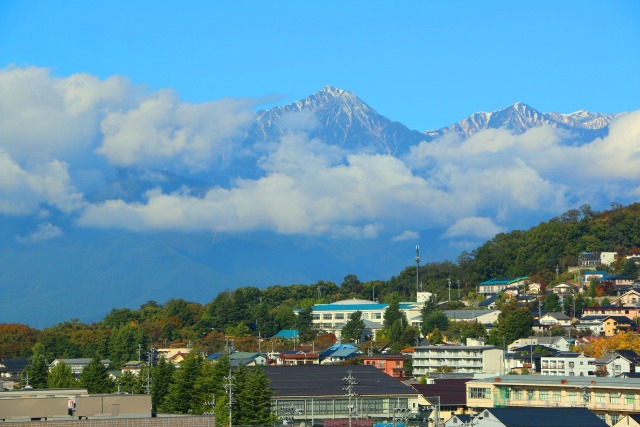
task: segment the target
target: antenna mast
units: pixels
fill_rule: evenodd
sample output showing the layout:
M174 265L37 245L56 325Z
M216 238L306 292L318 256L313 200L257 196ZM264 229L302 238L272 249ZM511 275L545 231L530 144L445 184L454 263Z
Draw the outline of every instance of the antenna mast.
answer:
M416 301L417 301L419 289L419 272L420 262L419 245L416 245L416 255L415 259L416 263Z

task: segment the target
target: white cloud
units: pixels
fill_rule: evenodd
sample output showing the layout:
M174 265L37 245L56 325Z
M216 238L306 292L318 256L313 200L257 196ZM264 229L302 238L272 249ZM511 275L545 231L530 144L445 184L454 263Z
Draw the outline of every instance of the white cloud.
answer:
M161 91L140 103L135 109L123 112L111 112L102 120L101 128L104 138L104 143L96 152L107 157L112 164L119 166L158 166L182 164L193 170L201 170L212 166L213 161L232 156L235 148L238 144L242 129L253 120L254 114L247 108L251 106L246 100L223 100L196 105L183 103L172 92Z
M0 151L0 214L15 215L20 215L36 213L43 202L68 213L78 210L83 206L83 195L77 192L70 181L67 164L55 160L45 164L34 167L31 171L24 169L5 153Z
M28 235L24 236L17 236L16 240L20 243L33 243L37 242L51 239L60 236L62 233L62 229L49 223L45 223L43 224L39 224L37 230Z
M465 218L461 218L451 225L445 233L445 236L450 237L461 237L461 236L473 238L489 239L499 233L504 231L501 227L497 226L490 218L482 217L469 217Z
M23 68L10 67L0 70L0 123L1 147L18 162L61 160L77 159L78 154L89 152L99 139L99 122L105 110L125 107L130 99L134 99L137 92L125 78L114 77L101 81L95 77L84 74L79 74L64 78L52 77L48 69L35 67Z
M404 230L403 232L393 237L392 237L391 241L396 242L408 241L410 240L417 241L419 238L419 233L415 231L408 230Z

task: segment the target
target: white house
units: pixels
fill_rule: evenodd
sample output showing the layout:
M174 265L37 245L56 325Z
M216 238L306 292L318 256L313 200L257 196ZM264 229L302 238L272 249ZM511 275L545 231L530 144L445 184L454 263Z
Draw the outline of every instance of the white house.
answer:
M544 326L552 326L571 327L571 318L563 313L561 312L549 312L544 315L540 318L539 323Z
M497 321L499 316L501 312L500 310L444 310L443 312L449 320L456 321L468 321L472 322L476 321L482 324L492 324Z
M561 352L554 356L545 356L541 358L541 375L570 376L595 376L596 366L596 359L584 356L584 354L571 352Z
M596 359L596 365L597 369L606 372L606 376L611 377L615 377L620 375L623 373L631 372L632 365L635 366L632 361L621 355L614 352L605 354L603 357Z
M521 338L508 345L508 350L513 352L513 349L528 346L543 346L558 350L559 351L569 351L571 346L569 342L566 338L562 337L545 337L534 336L526 338Z

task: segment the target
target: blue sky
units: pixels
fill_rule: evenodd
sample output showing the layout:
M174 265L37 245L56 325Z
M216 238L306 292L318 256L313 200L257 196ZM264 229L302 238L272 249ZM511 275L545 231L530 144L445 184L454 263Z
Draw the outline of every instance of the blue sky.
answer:
M135 85L146 85L151 90L171 88L186 102L198 103L228 97L260 98L265 106L300 99L329 84L350 90L382 114L418 130L444 127L477 111L493 111L520 100L542 111L570 112L581 109L603 112L631 111L638 108L640 89L640 2L634 1L453 1L355 2L333 1L314 2L282 1L278 2L140 1L0 1L0 65L49 67L60 78L81 72L104 78L117 74L130 78Z

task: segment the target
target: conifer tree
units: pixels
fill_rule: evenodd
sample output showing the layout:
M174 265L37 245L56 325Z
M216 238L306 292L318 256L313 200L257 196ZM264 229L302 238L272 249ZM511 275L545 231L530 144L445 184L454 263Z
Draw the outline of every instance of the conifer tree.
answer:
M169 412L167 405L167 395L168 397L170 387L174 380L174 376L176 369L174 365L164 357L161 357L158 361L156 365L151 368L151 382L152 408L152 412Z
M203 362L203 358L199 352L190 352L181 363L179 369L177 369L174 375L174 380L169 387L168 394L166 398L166 407L169 412L174 413L187 413L199 407L201 402L195 402L192 398L193 390L200 375Z
M30 359L30 363L24 372L21 382L21 386L26 386L28 381L28 385L36 389L47 388L48 384L48 367L45 358L45 350L43 345L37 342L33 350L33 354Z
M74 377L71 368L67 363L61 362L54 367L49 374L48 379L48 388L73 388L78 386L78 381Z
M88 365L84 367L80 376L80 385L88 390L89 394L110 393L115 391L115 384L110 377L107 369L97 356L95 356Z
M239 391L237 396L238 408L238 422L243 425L271 425L275 424L276 420L271 406L272 402L273 391L269 386L269 379L260 367L253 367L248 371L244 377L242 386Z

